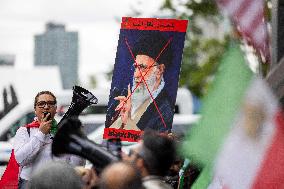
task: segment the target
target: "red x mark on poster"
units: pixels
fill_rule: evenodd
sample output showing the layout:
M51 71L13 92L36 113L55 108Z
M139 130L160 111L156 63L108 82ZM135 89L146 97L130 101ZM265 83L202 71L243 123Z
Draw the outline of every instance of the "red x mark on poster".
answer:
M170 132L172 125L181 61L182 53L187 25L187 20L164 19L146 18L135 18L125 17L122 22L119 42L113 76L105 127L104 138L121 138L121 140L133 141L137 141L144 129L148 128L156 130L160 132ZM135 68L133 73L132 71L133 66Z

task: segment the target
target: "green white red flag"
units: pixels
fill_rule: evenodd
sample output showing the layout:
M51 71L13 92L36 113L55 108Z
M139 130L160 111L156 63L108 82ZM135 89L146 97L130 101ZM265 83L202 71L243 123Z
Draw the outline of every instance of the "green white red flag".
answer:
M204 168L200 176L194 184L193 188L206 188L211 181L212 170L215 158L227 135L231 128L232 122L240 107L240 103L243 98L246 91L250 85L253 75L245 61L243 52L240 49L238 44L232 43L223 57L212 85L208 92L208 94L203 100L203 105L201 111L201 119L188 133L182 147L182 153L194 163L200 164L200 166Z
M256 78L251 84L251 85L242 104L242 107L233 124L232 128L223 144L219 154L217 156L214 171L213 181L209 187L211 189L223 188L230 189L265 189L284 188L284 120L283 113L281 112L276 99L267 85L263 80Z

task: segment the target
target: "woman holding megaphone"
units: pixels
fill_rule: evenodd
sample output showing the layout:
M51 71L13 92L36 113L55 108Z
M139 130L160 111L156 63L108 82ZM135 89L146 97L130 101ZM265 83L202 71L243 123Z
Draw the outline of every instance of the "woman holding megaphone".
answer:
M72 165L79 166L85 164L85 160L77 156L73 155L66 155L59 157L53 157L51 151L51 147L52 141L54 136L57 131L57 123L54 118L56 112L57 104L55 95L49 91L41 91L36 96L34 102L35 118L33 122L24 126L20 127L17 131L15 136L14 143L15 157L20 167L19 176L19 188L25 188L27 183L30 179L31 173L35 168L43 165L53 160L60 160Z

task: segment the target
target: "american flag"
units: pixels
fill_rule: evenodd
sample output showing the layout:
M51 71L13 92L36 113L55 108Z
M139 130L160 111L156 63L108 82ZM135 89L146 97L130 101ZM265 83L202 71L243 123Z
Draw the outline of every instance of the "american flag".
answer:
M239 32L249 45L251 45L255 48L256 52L260 54L264 58L266 62L270 62L270 55L269 40L267 27L264 16L264 0L216 0L219 7L225 14L229 16Z

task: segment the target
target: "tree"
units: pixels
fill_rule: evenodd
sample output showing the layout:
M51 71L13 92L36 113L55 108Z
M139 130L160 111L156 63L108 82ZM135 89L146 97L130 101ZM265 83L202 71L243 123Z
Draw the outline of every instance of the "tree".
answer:
M218 29L227 22L220 13L214 0L164 0L163 4L161 8L161 12L167 12L169 17L180 19L189 19L189 25L184 48L183 57L180 80L180 86L186 86L196 95L200 97L204 96L215 74L222 55L230 40L229 34L224 31L215 36L206 37L206 32L210 31L210 27L201 28L200 22L206 21L207 25L217 29ZM271 0L266 0L265 12L268 21L271 21ZM264 75L267 74L268 64L261 67L261 71Z
M201 22L205 22L214 29L218 28L222 22L222 17L219 13L215 1L209 0L198 0L179 1L165 0L161 8L161 12L168 12L170 17L180 19L185 19L189 20L188 32L187 32L183 56L180 79L180 86L185 86L190 89L193 93L199 97L201 97L206 94L210 82L213 78L219 63L220 58L223 53L228 42L228 37L224 35L222 36L209 36L205 35L206 30L211 28L202 28Z

